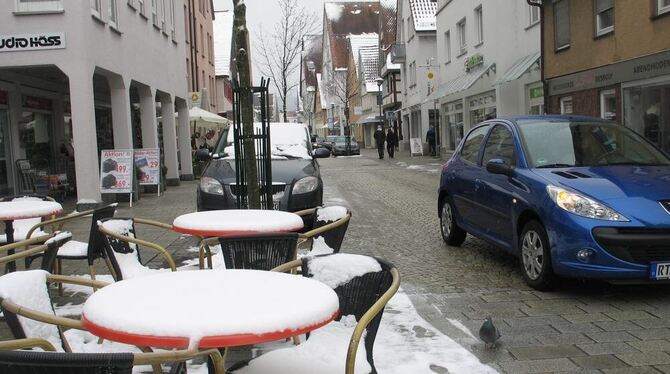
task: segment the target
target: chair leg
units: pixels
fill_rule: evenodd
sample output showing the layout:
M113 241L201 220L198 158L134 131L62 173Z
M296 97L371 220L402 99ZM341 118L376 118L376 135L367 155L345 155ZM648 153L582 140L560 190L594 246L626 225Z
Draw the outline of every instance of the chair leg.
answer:
M62 261L61 259L57 259L55 265L56 271L54 272L58 275L62 275ZM63 296L63 284L59 282L58 285L58 294L59 296Z
M89 273L91 277L91 280L95 281L96 279L96 273L95 269L93 265L89 265ZM98 289L94 286L92 286L93 292L96 292L97 290Z
M113 277L116 282L117 279L117 274L116 274L112 265L109 259L105 256L104 259L110 273Z

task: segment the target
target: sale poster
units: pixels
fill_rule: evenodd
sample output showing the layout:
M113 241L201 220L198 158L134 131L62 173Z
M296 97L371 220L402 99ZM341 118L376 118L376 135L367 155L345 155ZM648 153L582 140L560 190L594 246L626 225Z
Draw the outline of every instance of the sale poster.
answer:
M133 180L133 150L101 150L101 169L100 178L101 193L131 193Z
M134 149L134 164L138 172L139 185L160 185L160 150L156 148L157 149Z

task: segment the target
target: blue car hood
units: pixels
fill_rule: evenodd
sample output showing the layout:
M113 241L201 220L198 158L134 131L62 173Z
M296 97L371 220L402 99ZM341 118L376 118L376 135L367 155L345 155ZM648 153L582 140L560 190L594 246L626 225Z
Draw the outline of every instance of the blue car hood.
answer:
M670 225L670 215L659 205L659 200L670 200L670 166L618 166L582 167L551 169L533 169L534 173L542 177L550 183L557 186L563 186L584 194L604 203L626 216L647 224L656 225L661 224Z

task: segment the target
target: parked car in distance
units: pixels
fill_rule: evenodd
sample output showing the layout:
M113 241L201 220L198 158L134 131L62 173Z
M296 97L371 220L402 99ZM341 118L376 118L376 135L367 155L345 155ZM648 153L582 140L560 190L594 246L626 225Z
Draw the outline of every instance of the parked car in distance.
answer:
M332 152L333 144L334 140L338 137L334 135L330 135L326 136L323 146Z
M313 151L307 127L303 124L289 123L270 123L271 162L274 208L278 210L297 211L322 205L323 184L318 163L315 158L331 157L327 149L320 148ZM221 136L211 156L207 150L199 150L197 156L199 160L207 160L197 190L197 211L236 208L236 195L246 190L245 186L236 186L235 157L232 130Z
M486 121L470 131L442 170L438 201L438 211L443 239L449 245L460 246L468 233L487 241L517 256L525 281L535 289L548 289L555 283L556 277L596 278L619 283L661 282L670 280L670 158L650 142L630 129L615 123L595 118L572 116L529 116Z
M322 148L324 148L324 144L323 146L325 140L324 138L317 135L311 135L311 140L313 149Z
M331 152L333 156L340 156L347 155L346 142L346 136L336 136L333 140L333 144ZM350 155L360 155L360 149L355 137L350 137Z

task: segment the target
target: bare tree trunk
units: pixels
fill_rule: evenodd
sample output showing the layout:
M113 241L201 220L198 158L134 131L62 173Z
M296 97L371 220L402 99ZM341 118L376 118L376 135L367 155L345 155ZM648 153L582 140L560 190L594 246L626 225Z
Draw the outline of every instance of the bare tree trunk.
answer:
M243 144L245 157L244 158L244 166L247 185L248 205L250 209L261 209L260 192L257 169L255 143L253 138L254 130L253 100L251 87L252 81L250 71L250 64L248 50L248 31L246 25L246 7L243 1L237 0L233 0L234 4L234 24L235 40L237 49L236 54L236 63L238 74L240 89L240 107L244 138Z
M284 98L283 103L283 120L285 123L288 122L287 115L287 97L288 93L286 88L284 88L283 95Z

